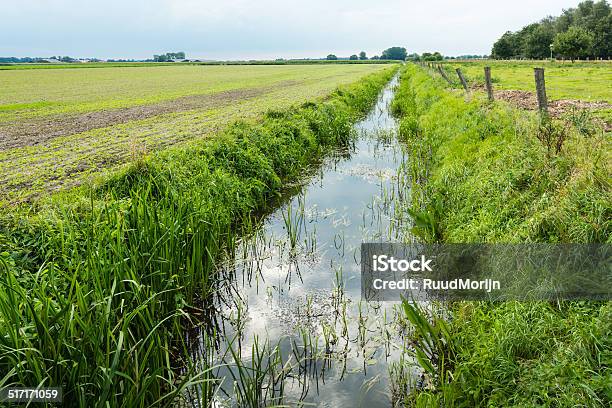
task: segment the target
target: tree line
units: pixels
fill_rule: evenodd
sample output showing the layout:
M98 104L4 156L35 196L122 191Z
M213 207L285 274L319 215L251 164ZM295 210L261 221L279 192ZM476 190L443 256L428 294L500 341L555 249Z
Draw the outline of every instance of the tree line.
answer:
M0 57L0 63L45 63L50 61L57 62L62 62L67 63L78 62L81 60L79 59L68 56L53 56L49 57ZM97 62L102 60L94 58L84 58L88 61L93 62Z
M177 52L173 53L169 52L169 53L158 55L154 55L153 60L155 62L165 62L177 59L181 60L185 59L185 52Z
M557 17L549 16L538 22L530 24L515 32L507 31L493 45L491 54L494 59L525 59L565 58L573 60L578 58L607 59L612 55L612 9L606 0L594 1L588 0L580 3L577 7L564 10L561 15Z
M490 57L487 55L463 55L455 57L453 56L443 56L439 51L431 52L423 52L422 54L414 53L408 54L406 48L402 47L392 47L383 51L380 56L375 55L369 59L364 51L360 51L359 55L354 54L347 58L339 58L334 54L330 54L324 59L331 60L339 60L343 59L354 60L390 60L413 61L440 61L450 59L484 59Z
M358 55L354 54L347 58L350 60L389 60L406 60L407 54L407 50L403 47L390 47L382 52L380 56L376 55L368 58L365 51L361 51ZM328 60L337 60L343 58L339 58L334 54L330 54L325 58Z

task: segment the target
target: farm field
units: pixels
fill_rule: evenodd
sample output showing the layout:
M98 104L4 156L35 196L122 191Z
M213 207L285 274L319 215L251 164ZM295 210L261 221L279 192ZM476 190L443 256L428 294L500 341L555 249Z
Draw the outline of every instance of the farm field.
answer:
M353 82L366 75L384 69L385 65L367 64L331 64L325 65L257 66L169 66L117 67L101 69L73 69L8 70L0 71L0 151L0 200L19 201L48 190L55 190L80 183L92 174L171 145L206 136L239 118L248 120L270 109L280 109L325 96L338 86Z
M606 61L591 62L531 61L501 61L489 60L479 61L445 62L446 70L452 80L456 82L455 86L461 88L454 68L461 69L470 87L484 94L484 66L490 66L495 99L504 100L517 107L534 111L537 107L533 67L544 67L547 97L549 102L549 111L555 117L580 116L582 111L588 111L587 116L595 118L608 131L612 129L612 93L609 85L612 80L612 62Z

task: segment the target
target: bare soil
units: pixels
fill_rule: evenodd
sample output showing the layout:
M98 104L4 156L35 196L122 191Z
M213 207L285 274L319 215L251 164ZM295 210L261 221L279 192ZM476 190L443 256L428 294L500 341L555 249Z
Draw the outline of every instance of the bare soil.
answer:
M264 94L280 87L294 85L298 81L286 81L266 87L231 90L212 94L187 96L154 104L137 106L126 108L97 111L74 115L64 115L32 119L24 122L0 125L0 150L37 145L58 137L71 135L91 130L148 118L163 114L198 109L209 109L226 106L237 101L249 99Z
M596 109L612 109L612 104L605 102L593 102L578 100L562 99L560 100L549 101L549 110L552 116L558 116L573 108L576 109L587 109L591 110ZM497 99L504 100L524 109L533 110L537 109L537 100L534 92L515 90L500 90L494 92L495 98Z
M595 102L571 99L561 99L548 102L548 106L549 112L552 117L558 118L569 112L573 109L584 110L589 110L612 109L612 104L602 101ZM520 90L494 90L494 96L496 100L503 100L517 107L528 110L535 110L538 108L536 95L533 92ZM612 130L612 124L599 119L606 132ZM484 91L484 85L478 85L471 88Z

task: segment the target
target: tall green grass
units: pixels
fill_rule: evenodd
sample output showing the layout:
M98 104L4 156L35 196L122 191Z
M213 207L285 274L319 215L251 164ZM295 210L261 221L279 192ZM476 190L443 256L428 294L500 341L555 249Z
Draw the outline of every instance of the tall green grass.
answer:
M401 77L401 84L391 108L400 118L400 135L406 142L410 153L414 226L412 232L422 240L444 242L612 242L611 141L601 128L589 134L569 126L565 127L565 141L559 153L550 153L538 137L539 122L535 114L520 111L500 102L490 104L477 95L467 102L461 91L447 89L439 76L431 76L417 66L407 66ZM442 327L438 319L406 303L405 315L417 334L414 353L434 387L404 396L405 406L548 406L552 407L607 406L612 398L612 371L609 364L612 351L612 307L610 302L506 303L465 302L448 305L451 318Z
M197 324L205 324L214 311L212 303L220 277L215 273L215 264L234 243L249 218L265 210L267 203L282 193L284 183L299 178L304 168L327 147L349 142L353 122L366 112L397 68L392 67L334 92L325 102L308 104L281 112L271 112L256 123L235 123L218 136L140 159L94 188L85 188L25 207L4 210L0 230L0 386L63 386L65 406L147 407L173 405L187 387L200 386L204 406L209 404L217 383L202 362L190 361L184 333Z

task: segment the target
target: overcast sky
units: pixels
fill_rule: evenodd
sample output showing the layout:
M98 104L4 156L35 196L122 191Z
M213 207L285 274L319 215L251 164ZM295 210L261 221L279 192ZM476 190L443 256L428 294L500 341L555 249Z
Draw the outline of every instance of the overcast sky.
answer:
M345 56L364 50L371 56L390 46L405 46L409 52L439 51L446 55L489 54L492 43L507 30L514 30L549 15L559 15L563 8L575 7L580 0L424 0L420 1L398 0L216 0L0 0L0 56L36 56L67 55L76 57L127 58L146 58L169 51L185 51L188 57L215 59L246 59L320 57L332 53Z

